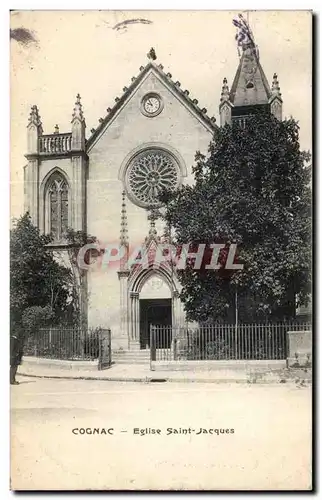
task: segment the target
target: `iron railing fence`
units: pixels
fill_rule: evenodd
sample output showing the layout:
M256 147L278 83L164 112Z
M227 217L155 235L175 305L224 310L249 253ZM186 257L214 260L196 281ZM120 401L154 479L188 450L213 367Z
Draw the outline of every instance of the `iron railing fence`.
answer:
M200 360L282 360L287 358L287 331L311 330L311 323L293 323L257 324L241 324L237 326L233 324L221 324L205 325L194 328L158 325L151 325L150 333L151 361Z
M83 331L80 329L60 327L41 328L26 340L24 347L24 356L33 356L45 358L65 360L94 360L98 359L101 363L101 358L104 357L104 365L108 364L111 357L111 351L110 347L111 341L111 332L107 329L91 332Z

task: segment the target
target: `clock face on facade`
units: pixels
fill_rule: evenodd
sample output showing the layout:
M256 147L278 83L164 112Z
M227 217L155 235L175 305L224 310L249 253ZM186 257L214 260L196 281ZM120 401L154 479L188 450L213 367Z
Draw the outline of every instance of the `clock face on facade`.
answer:
M158 115L162 110L163 104L161 98L158 94L152 93L147 94L143 97L142 102L141 108L144 115L151 117Z

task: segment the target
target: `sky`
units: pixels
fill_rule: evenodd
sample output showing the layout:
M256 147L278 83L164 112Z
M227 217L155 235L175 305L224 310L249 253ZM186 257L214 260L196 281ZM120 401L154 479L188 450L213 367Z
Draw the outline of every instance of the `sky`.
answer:
M164 71L171 73L174 81L180 80L182 89L189 89L191 98L198 98L200 108L207 108L209 116L215 116L219 124L218 108L223 78L226 77L230 87L239 62L232 19L237 15L237 11L12 11L11 15L11 183L11 218L18 217L23 213L23 167L27 161L24 156L27 144L27 124L31 106L37 104L45 133L53 133L55 124L59 124L60 132L70 132L70 123L76 95L80 92L86 121L88 138L91 128L97 128L99 118L106 115L106 108L113 106L115 97L122 95L122 88L131 84L131 77L139 75L139 67L148 64L147 54L151 47L155 48L158 63L164 65ZM283 100L284 117L293 116L300 124L300 139L302 149L311 149L312 121L311 101L312 85L311 15L309 11L249 11L248 18L259 50L261 63L270 84L274 71L278 74ZM130 19L144 19L146 22L128 24L126 28L116 29L116 25Z

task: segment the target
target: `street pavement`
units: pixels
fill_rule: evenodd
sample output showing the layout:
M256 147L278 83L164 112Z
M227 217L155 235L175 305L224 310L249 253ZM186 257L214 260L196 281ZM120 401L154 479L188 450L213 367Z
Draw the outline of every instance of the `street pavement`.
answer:
M21 385L11 387L11 489L58 490L82 489L107 490L123 489L204 490L309 489L311 482L311 388L284 384L275 385L233 384L136 383L87 380L52 380L18 376Z
M262 383L267 384L304 382L310 384L313 371L305 369L296 369L288 370L283 361L273 362L275 361L249 363L245 362L206 364L196 364L184 367L179 365L174 368L157 363L154 370L150 370L150 364L114 364L108 369L99 371L95 363L86 369L82 363L74 362L70 364L56 360L50 360L30 357L24 359L18 370L18 374L34 377L64 379L101 380L115 382L147 382L153 379L160 379L173 382L200 382L227 383L231 382L244 383Z

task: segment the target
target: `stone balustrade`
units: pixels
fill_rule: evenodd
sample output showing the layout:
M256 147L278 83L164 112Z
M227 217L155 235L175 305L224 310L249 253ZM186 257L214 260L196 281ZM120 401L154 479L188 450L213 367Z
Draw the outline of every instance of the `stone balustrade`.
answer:
M39 137L39 152L42 153L50 154L65 153L71 151L72 135L71 133L63 133L59 134L43 135Z
M232 121L233 123L237 123L243 128L247 127L246 126L246 122L248 117L244 115L245 116L236 116L232 117Z

